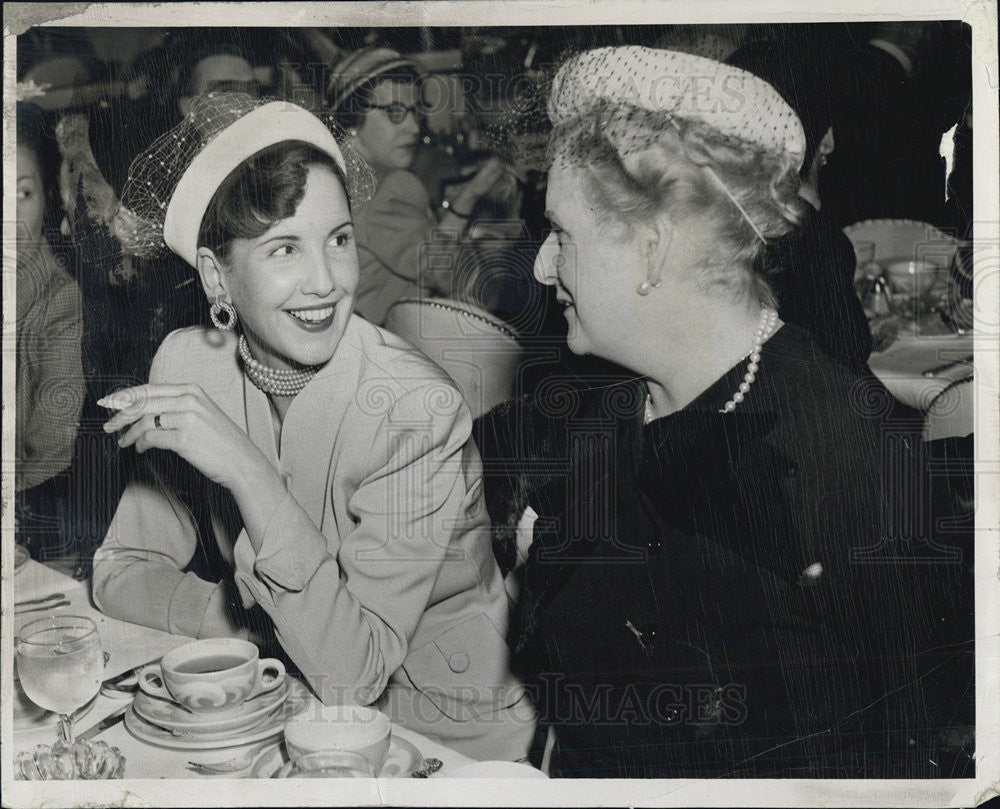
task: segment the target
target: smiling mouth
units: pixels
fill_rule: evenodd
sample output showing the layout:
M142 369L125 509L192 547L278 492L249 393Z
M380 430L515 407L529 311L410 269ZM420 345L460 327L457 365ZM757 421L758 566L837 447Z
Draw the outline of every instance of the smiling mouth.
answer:
M304 323L311 324L321 324L331 319L335 311L335 307L331 305L319 308L306 309L286 310L287 313L294 318Z

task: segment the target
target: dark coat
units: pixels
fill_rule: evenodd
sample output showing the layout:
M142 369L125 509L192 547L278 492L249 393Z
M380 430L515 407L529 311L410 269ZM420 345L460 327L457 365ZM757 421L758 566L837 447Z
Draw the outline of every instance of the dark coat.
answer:
M934 620L920 587L927 565L914 564L914 557L938 558L921 519L920 497L899 498L899 492L921 495L919 425L897 416L892 398L877 380L832 361L803 331L787 324L764 347L757 380L734 414L716 412L742 381L746 363L739 364L683 411L643 426L644 385L632 382L581 393L544 385L535 401L496 409L480 422L477 436L486 465L487 501L496 525L499 556L507 558L503 530L529 504L539 514L524 576L521 627L515 642L517 660L535 695L543 723L555 726L559 740L552 761L553 774L586 777L918 777L928 758L924 696L917 685L917 652Z
M761 259L774 273L769 279L777 297L779 313L782 320L806 329L819 346L833 358L856 368L865 367L872 350L872 336L866 315L854 287L856 260L852 244L827 211L810 209L809 215L801 227L783 238L771 241Z

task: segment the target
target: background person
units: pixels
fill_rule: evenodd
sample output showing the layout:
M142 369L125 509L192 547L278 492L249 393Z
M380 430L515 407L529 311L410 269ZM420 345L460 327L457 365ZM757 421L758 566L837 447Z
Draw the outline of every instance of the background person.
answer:
M57 151L54 138L47 132L41 110L29 103L18 103L16 110L16 205L16 360L14 474L18 505L18 539L47 547L35 549L41 559L63 546L67 492L65 473L73 461L85 388L81 357L83 323L81 293L78 284L66 269L70 253L63 244L57 255L49 241L50 233L58 239Z
M421 106L418 74L413 64L388 48L371 48L352 53L335 66L330 81L327 101L350 136L350 142L374 169L379 186L374 198L356 218L361 274L356 306L358 312L372 323L381 324L390 306L398 300L420 296L422 289L449 294L461 238L468 228L476 203L507 177L504 167L497 158L487 160L451 200L438 219L432 210L427 190L411 169L419 147Z
M805 328L821 347L836 359L859 368L865 367L872 350L872 336L866 315L854 287L856 264L854 249L837 222L823 206L820 194L820 177L836 147L832 96L834 89L830 75L823 68L819 42L812 48L790 48L775 39L747 44L728 57L727 62L764 80L777 90L801 120L805 137L805 149L798 193L808 204L802 224L784 237L771 240L759 258L764 272L770 271L771 286L777 298L779 315L783 321Z

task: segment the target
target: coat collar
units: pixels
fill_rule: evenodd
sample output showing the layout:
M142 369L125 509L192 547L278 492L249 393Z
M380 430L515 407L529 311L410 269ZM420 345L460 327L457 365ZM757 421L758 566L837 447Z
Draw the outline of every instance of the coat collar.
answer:
M365 322L353 315L334 356L295 398L287 412L281 430L280 447L275 441L272 411L268 396L253 385L242 370L234 337L227 337L227 357L231 358L229 372L213 375L212 389L207 391L237 424L242 425L253 442L265 455L282 477L299 504L315 519L320 529L330 488L329 481L334 446L340 434L344 415L351 409L364 365L363 337L361 331Z

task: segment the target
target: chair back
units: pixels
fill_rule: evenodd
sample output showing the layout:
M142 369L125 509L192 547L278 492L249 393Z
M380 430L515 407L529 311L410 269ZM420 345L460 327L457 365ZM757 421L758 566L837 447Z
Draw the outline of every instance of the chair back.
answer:
M404 299L394 304L387 313L384 327L410 343L443 369L455 382L475 417L514 397L517 374L523 352L512 329L490 313L477 307L452 299Z
M923 439L929 441L953 437L964 437L974 433L974 395L973 376L970 375L952 382L935 396L927 410L924 425Z

